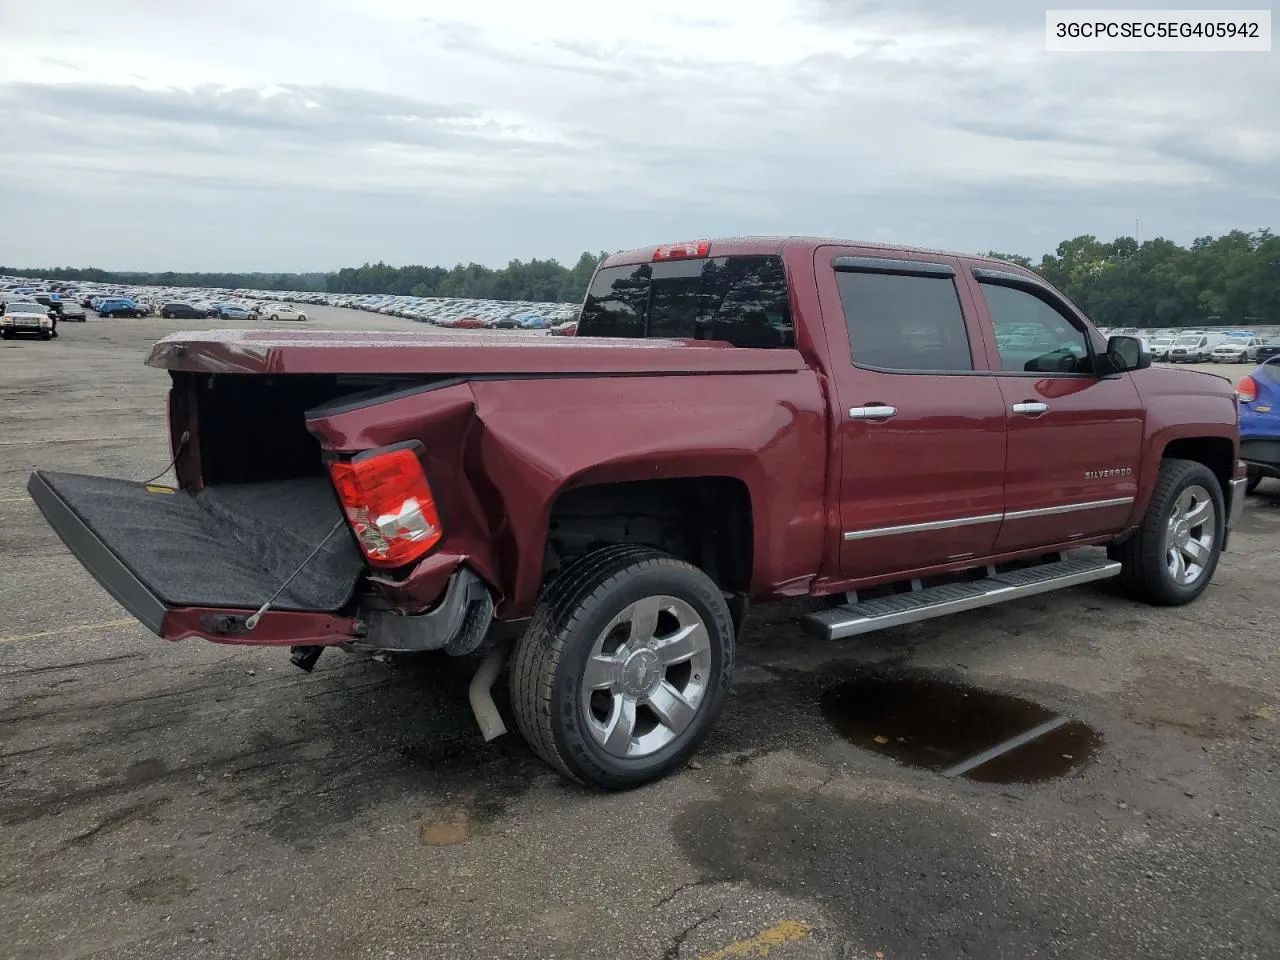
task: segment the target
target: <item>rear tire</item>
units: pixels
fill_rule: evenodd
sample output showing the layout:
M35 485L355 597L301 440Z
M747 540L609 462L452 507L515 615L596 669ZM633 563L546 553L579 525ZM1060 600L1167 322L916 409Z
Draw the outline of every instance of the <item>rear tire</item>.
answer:
M512 660L510 690L517 725L532 749L547 763L571 779L599 790L625 790L659 779L684 763L708 734L723 707L728 692L734 657L734 631L731 615L720 589L702 570L659 551L639 546L612 546L587 555L564 570L546 590Z
M1226 509L1219 481L1209 468L1198 462L1169 458L1163 460L1149 506L1137 532L1128 540L1109 549L1110 556L1123 564L1119 580L1122 589L1133 598L1155 605L1182 605L1196 599L1209 584L1219 559L1225 530Z

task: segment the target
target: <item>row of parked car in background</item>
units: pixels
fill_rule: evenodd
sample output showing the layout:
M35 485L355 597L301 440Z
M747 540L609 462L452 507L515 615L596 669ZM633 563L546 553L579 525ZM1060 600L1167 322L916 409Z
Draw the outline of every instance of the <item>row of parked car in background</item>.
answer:
M580 303L515 302L443 297L418 297L383 294L333 294L310 291L265 291L153 287L0 277L0 302L7 291L29 296L38 292L52 311L67 319L83 319L83 314L71 315L88 308L105 318L155 317L173 319L278 320L306 320L309 306L339 307L394 316L448 328L516 329L567 332L579 309Z
M137 286L0 277L0 303L7 294L46 305L52 315L55 337L57 320L83 320L87 309L107 318L138 318L306 321L308 307L321 306L344 308L393 316L453 329L503 329L545 331L555 335L573 335L580 304L500 301L382 294L339 294L310 291L227 290ZM1211 324L1199 329L1121 327L1101 331L1106 334L1137 336L1146 342L1155 361L1178 363L1249 363L1280 355L1280 327L1259 326L1249 329L1224 329ZM1001 336L1017 339L1025 332L1014 329L1001 331ZM1033 338L1040 328L1030 326L1024 334Z
M1176 363L1244 363L1261 361L1280 354L1280 330L1262 327L1248 330L1196 329L1176 329L1146 330L1138 328L1118 328L1103 332L1108 334L1137 336L1145 341L1154 361Z

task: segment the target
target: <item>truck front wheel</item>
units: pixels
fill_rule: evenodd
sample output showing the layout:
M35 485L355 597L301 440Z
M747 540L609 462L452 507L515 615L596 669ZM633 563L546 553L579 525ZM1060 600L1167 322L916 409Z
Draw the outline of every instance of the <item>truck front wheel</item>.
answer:
M1157 605L1180 605L1195 600L1207 586L1217 566L1224 536L1226 511L1219 481L1209 468L1199 462L1169 458L1163 460L1148 509L1136 533L1126 541L1111 548L1110 555L1122 563L1121 585L1132 597Z
M661 552L646 547L614 546L589 554L567 568L548 588L514 654L510 684L513 709L520 731L537 755L570 778L596 789L622 790L659 779L683 763L707 735L723 707L728 691L734 655L734 624L722 591L702 570Z

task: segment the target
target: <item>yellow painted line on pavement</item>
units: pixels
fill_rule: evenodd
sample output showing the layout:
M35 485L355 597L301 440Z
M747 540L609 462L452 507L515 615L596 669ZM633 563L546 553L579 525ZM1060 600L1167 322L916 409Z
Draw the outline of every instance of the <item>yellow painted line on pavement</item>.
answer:
M38 639L72 633L79 633L137 623L133 618L115 620L84 624L33 633L29 634L0 637L0 644L6 644Z
M8 503L27 502L31 502L30 497L19 497L15 498L8 498L0 499L0 504Z
M761 958L766 957L773 949L786 943L806 940L810 936L811 929L809 925L801 921L785 919L767 928L753 938L732 943L713 953L704 955L698 960L738 960L742 958L756 957Z

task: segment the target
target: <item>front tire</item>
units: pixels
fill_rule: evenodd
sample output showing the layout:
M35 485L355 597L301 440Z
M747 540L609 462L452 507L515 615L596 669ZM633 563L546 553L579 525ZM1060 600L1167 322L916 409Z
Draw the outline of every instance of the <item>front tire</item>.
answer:
M1123 564L1120 579L1121 587L1132 597L1154 605L1183 605L1197 598L1209 584L1219 560L1225 529L1226 510L1220 484L1215 474L1200 462L1169 458L1163 460L1149 506L1137 532L1125 542L1109 549L1110 556Z
M1264 479L1264 473L1259 469L1252 466L1247 467L1246 493L1253 493Z
M734 657L734 629L731 615L721 590L701 569L648 547L614 546L586 555L562 572L548 587L513 657L510 685L513 709L521 734L540 757L569 778L600 790L624 790L657 780L683 764L710 731L727 698Z

